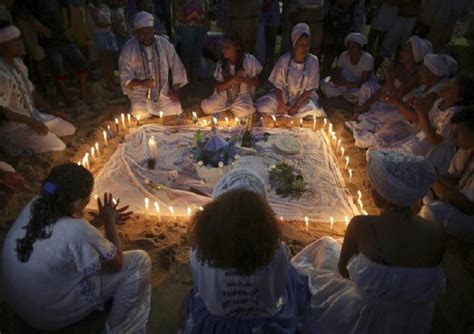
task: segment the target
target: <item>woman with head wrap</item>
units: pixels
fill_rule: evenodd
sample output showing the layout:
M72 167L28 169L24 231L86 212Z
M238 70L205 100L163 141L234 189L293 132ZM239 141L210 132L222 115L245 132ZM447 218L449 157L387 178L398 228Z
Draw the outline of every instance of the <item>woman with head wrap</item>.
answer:
M243 46L237 33L233 33L224 35L222 50L222 58L218 63L214 75L216 82L216 87L213 95L203 100L201 104L201 108L205 114L210 114L219 113L229 109L236 117L246 117L255 112L253 101L255 90L259 83L258 77L262 69L262 67L258 60L252 55L244 52Z
M445 234L442 225L428 221L419 217L410 208L429 191L432 183L436 178L436 172L429 162L422 157L412 157L400 155L396 153L372 152L369 158L367 170L374 202L381 211L379 215L354 217L348 226L342 246L332 237L324 237L309 245L293 258L292 262L299 272L307 275L312 296L311 309L304 321L304 328L312 333L429 333L431 326L434 303L438 295L443 291L445 284L444 274L440 266L445 246Z
M191 246L190 261L193 278L193 287L188 297L187 306L187 318L181 333L225 334L242 333L295 333L298 317L304 313L309 297L305 281L301 279L289 261L287 248L280 240L281 236L276 218L266 199L266 190L264 181L250 170L243 168L232 171L219 180L213 192L213 201L205 206L203 211L197 213L193 220L190 232Z
M271 74L268 80L273 84L274 89L256 102L257 111L264 114L269 114L281 116L305 117L311 115L322 117L326 116L325 112L317 107L319 98L316 92L319 86L319 63L318 58L314 55L309 53L310 45L310 30L308 25L304 23L299 23L292 29L291 39L293 44L294 50L281 56L275 65Z
M4 297L10 307L24 320L36 329L50 331L65 327L84 319L95 310L103 310L104 303L114 300L107 317L104 333L145 333L150 305L150 281L151 261L147 253L141 250L122 251L122 245L116 229L116 224L124 223L130 216L127 207L119 208L113 201L112 194L105 194L103 202L98 200L98 212L90 222L83 218L85 206L89 203L94 181L91 173L83 167L71 163L54 167L42 184L41 192L25 207L10 229L5 239L3 251L3 279ZM104 235L98 230L101 225L104 229Z
M332 77L325 78L321 83L321 88L324 94L328 97L333 97L342 96L351 101L358 100L360 89L362 85L372 78L373 72L373 57L368 53L363 51L362 48L367 43L367 39L363 34L352 32L345 39L344 44L347 50L342 53L338 58L337 67Z
M446 227L448 233L453 235L474 242L474 107L470 106L453 116L451 120L452 130L452 139L459 149L454 156L447 174L440 176L433 185L433 196L426 196L424 200L425 205L421 209L420 215L428 219L432 219L441 223Z

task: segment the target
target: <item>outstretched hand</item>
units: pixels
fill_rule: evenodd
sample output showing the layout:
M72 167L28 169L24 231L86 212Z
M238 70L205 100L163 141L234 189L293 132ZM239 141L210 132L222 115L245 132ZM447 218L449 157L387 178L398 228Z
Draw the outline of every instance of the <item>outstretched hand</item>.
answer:
M128 211L129 206L118 208L120 200L118 200L114 203L113 197L111 193L104 193L103 203L100 198L97 200L98 204L98 213L91 213L92 217L91 224L97 227L107 224L111 224L116 225L124 224L131 216L134 212Z

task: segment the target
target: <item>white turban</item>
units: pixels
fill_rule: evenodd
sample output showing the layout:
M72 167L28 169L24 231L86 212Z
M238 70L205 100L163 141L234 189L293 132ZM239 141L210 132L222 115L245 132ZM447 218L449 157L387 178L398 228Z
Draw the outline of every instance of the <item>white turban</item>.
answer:
M14 25L10 25L0 29L0 44L14 39L18 38L21 34L20 30L15 26Z
M367 168L369 179L373 188L386 200L391 203L400 206L411 206L416 200L421 198L427 194L437 177L437 172L430 162L422 156L408 156L393 152L375 151L369 151L368 163Z
M456 60L451 57L451 56L443 54L427 54L424 58L423 64L434 74L439 77L449 77L454 76L457 72L458 68L458 64Z
M216 198L226 192L231 190L242 189L248 190L256 193L260 195L266 199L267 194L266 193L265 183L259 175L255 174L252 170L245 168L238 168L228 173L219 180L215 186L212 195L213 198Z
M426 39L423 39L417 36L413 36L406 42L411 44L413 54L415 61L416 62L420 62L424 59L425 55L432 52L432 46L431 42Z
M305 23L297 23L292 30L291 36L291 40L294 47L296 43L299 38L304 34L310 35L310 27Z
M141 11L136 14L134 18L134 28L137 29L148 27L153 27L154 25L154 16L151 14L147 12Z
M367 40L366 36L360 33L354 32L353 32L349 34L345 37L344 44L347 48L347 43L350 41L360 44L362 46L366 44L367 44Z

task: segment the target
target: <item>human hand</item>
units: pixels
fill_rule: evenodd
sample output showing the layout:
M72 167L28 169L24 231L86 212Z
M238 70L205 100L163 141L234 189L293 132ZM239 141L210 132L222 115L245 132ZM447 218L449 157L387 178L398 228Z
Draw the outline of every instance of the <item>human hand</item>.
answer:
M63 112L59 111L53 111L49 113L52 115L58 117L66 121L70 122L72 121L70 117L70 116Z
M50 38L52 35L52 31L48 28L38 21L35 20L34 26L38 34L41 38Z
M26 184L26 180L23 176L18 173L14 172L0 172L0 189L1 189L8 192L14 192L15 188L22 187Z
M112 193L104 193L103 203L100 198L97 199L98 209L98 213L95 215L93 220L96 222L100 222L100 224L109 225L116 225L118 218L118 212L117 207L119 203L118 202L114 203Z
M32 118L27 121L27 126L34 130L37 134L41 136L45 136L48 134L49 130L47 126L43 123Z
M114 207L116 211L116 222L114 222L118 225L121 225L125 223L131 216L134 213L131 211L127 211L129 207L130 206L125 206L121 208L118 209L119 203L120 203L120 199L119 199L114 203ZM98 213L94 212L89 212L92 217L90 221L90 223L94 226L98 228L104 224L103 218Z
M140 84L139 85L144 88L151 89L155 88L156 87L155 80L151 78L145 78L147 79L140 80Z

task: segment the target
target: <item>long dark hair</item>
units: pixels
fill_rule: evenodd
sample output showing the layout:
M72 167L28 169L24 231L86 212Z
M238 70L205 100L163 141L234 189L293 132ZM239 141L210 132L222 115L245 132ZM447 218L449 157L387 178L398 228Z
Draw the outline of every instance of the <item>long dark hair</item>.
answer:
M27 262L32 254L34 244L37 240L48 239L52 234L54 225L59 217L69 217L73 215L74 211L74 202L81 199L85 199L91 194L94 182L92 174L85 168L76 164L68 163L53 168L42 184L42 189L38 198L32 203L31 214L28 224L24 227L26 231L25 236L17 241L16 249L18 258L22 262Z
M239 189L226 192L205 206L203 211L199 211L194 217L190 229L190 237L191 247L196 249L199 261L215 268L236 270L243 275L249 275L268 264L273 257L275 251L278 247L281 234L273 211L265 199L256 193L248 190Z
M235 46L239 47L237 55L237 60L235 66L235 73L236 73L243 68L244 58L245 53L239 36L236 32L227 32L224 36L223 41L232 43ZM231 78L230 69L230 62L222 56L221 60L223 76L225 81L229 80Z

